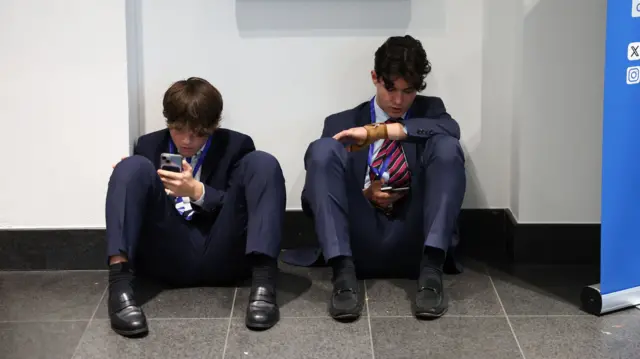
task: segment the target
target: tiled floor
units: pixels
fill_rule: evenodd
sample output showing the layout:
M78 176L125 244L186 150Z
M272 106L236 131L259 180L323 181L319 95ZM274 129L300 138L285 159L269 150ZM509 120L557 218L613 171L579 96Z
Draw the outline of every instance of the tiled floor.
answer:
M327 317L327 300L330 294L330 272L325 268L303 268L282 266L279 291L282 319L276 327L264 332L252 332L245 328L243 318L248 292L247 288L200 288L159 291L152 285L145 285L139 294L150 299L144 306L150 321L150 335L141 339L125 339L112 332L107 317L105 302L106 271L54 272L0 272L0 358L58 359L83 358L348 358L442 358L505 359L640 358L640 311L632 309L598 318L579 311L577 300L582 285L598 282L597 274L587 268L571 267L529 267L507 270L469 261L464 274L447 277L446 282L451 303L449 313L439 320L430 322L418 321L412 317L410 303L414 290L414 282L405 280L368 280L362 283L368 299L365 314L358 322L346 324L336 322Z

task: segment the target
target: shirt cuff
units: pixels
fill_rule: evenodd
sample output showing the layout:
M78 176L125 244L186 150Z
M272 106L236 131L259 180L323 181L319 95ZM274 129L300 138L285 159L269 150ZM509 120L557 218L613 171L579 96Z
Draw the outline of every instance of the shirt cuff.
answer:
M200 207L202 207L203 201L204 203L205 191L205 187L203 183L201 182L200 181L202 188L202 193L201 197L197 200L193 202L196 205Z
M403 130L405 134L408 134L407 130L406 125L403 124Z

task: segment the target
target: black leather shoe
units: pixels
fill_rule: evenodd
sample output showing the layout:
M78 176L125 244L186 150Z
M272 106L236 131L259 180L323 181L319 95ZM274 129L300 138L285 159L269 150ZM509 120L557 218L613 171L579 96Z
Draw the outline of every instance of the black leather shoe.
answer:
M112 329L117 333L123 336L130 337L141 336L148 333L148 325L143 311L136 303L131 292L125 291L117 293L111 293L111 290L109 293L108 307L111 324Z
M431 272L428 276L422 277L418 280L418 288L414 305L414 315L420 319L435 319L444 315L448 309L447 299L444 292L442 276L441 272L435 273Z
M259 330L263 330L271 328L279 321L280 317L279 308L277 304L275 292L266 287L260 286L252 288L249 299L249 302L247 307L245 320L246 326L250 329Z
M363 307L363 299L359 294L357 282L352 287L343 282L334 284L329 309L329 313L333 319L341 321L354 321L360 317Z

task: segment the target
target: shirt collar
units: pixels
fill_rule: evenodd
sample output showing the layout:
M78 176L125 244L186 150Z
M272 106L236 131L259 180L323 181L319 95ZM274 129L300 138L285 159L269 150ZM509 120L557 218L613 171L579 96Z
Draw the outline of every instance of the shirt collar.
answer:
M198 158L202 153L206 145L206 141L205 144L203 144L201 148L190 158L194 159L192 158Z

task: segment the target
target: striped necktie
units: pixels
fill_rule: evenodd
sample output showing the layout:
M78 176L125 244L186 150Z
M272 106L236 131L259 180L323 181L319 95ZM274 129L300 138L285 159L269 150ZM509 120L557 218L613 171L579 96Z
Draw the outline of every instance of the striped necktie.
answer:
M399 141L386 139L383 143L375 159L372 164L372 168L380 168L386 158L390 157L387 170L389 175L389 179L386 185L396 188L409 187L411 180L411 176L405 156L401 145ZM370 175L371 181L375 180L376 176L374 172L370 170ZM390 119L385 122L386 124L398 122L396 120Z

